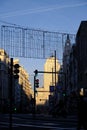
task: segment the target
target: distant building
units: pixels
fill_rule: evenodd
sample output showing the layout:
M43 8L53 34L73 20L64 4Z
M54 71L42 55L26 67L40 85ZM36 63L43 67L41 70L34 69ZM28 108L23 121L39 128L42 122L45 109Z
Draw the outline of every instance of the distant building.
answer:
M55 78L55 73L52 73L53 72L55 72L55 58L56 57L52 56L48 58L45 63L44 67L44 71L47 72L51 72L51 73L44 73L44 84L43 88L38 88L37 90L37 97L36 103L39 104L47 105L48 107L49 103L49 99L50 91L49 93L50 89L50 86L54 86L54 90L55 88L55 83L57 86L58 80L58 74L56 74L56 76ZM60 70L60 65L57 59L56 60L56 72L57 72ZM38 91L42 91L40 92L38 92ZM56 79L56 82L55 80Z
M63 72L65 73L66 77L65 81L64 79L64 84L66 79L66 84L64 85L67 85L63 87L67 87L65 89L67 90L69 87L69 59L72 45L71 47L71 44L70 39L68 34L67 36L64 49L63 56Z
M77 89L78 91L77 82L77 60L76 56L77 56L76 50L76 46L75 44L71 45L71 42L68 34L67 37L64 50L63 57L63 72L65 73L66 77L65 81L64 79L65 85L65 90L67 97L66 105L67 107L67 111L70 113L74 113L76 112L77 98Z
M51 74L48 73L44 73L44 89L49 91L49 86L53 86L57 85L58 81L58 75L57 73L55 78L55 73L51 73ZM45 64L44 67L44 71L51 72L55 72L55 57L53 56L47 59ZM60 65L57 59L56 60L56 72L59 72L60 68Z
M77 60L76 55L77 57L76 50L76 44L73 44L70 54L69 63L69 86L68 91L69 93L76 92L77 92L78 89L77 84Z

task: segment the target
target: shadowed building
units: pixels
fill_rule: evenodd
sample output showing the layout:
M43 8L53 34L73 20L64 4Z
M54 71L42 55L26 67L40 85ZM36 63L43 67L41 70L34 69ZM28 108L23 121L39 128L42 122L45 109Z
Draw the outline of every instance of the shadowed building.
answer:
M76 37L76 42L77 56L78 70L78 87L79 89L83 88L84 90L84 87L87 91L87 21L82 21L79 27Z
M8 104L9 100L9 88L8 90L9 86L9 77L8 73L9 61L9 57L5 51L6 50L0 49L0 111L4 111L4 110L7 106L6 105Z

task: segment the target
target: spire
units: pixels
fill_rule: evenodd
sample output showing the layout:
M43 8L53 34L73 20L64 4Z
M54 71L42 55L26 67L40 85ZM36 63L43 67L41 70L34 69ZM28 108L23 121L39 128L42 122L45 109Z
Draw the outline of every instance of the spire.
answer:
M65 45L64 50L64 55L69 55L69 54L71 50L71 44L69 34L67 34Z
M67 34L67 38L69 41L69 34Z
M65 46L70 46L71 45L70 42L69 34L67 34L67 38L66 41Z

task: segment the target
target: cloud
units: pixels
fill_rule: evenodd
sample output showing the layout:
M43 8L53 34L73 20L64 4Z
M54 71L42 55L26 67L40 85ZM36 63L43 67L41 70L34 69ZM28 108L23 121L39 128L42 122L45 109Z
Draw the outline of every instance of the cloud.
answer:
M60 6L58 5L50 7L44 7L33 9L21 10L13 12L3 13L5 14L0 15L0 19L1 18L13 17L18 16L25 15L38 13L51 11L54 10L58 10L67 8L71 8L83 6L87 5L87 2L83 2L85 3L79 3L72 5L62 5Z

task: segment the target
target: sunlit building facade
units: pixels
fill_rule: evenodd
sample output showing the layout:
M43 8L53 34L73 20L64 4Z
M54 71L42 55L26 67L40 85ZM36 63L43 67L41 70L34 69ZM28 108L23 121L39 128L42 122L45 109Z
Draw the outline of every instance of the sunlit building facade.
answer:
M25 67L21 66L18 59L13 59L13 74L12 78L13 76L12 81L13 81L12 84L12 103L13 107L16 107L20 109L22 107L23 109L28 107L29 110L29 102L33 96L33 90L31 86L31 84L29 80L29 76L27 72L24 68ZM2 112L7 111L8 108L9 110L10 100L10 66L11 68L10 63L10 59L8 55L5 51L4 49L0 49L0 111ZM19 66L19 78L17 79L14 78L14 66L15 64L19 64L20 68Z
M56 58L56 62L55 62L55 58L56 57L52 56L51 57L47 59L45 64L44 67L44 71L48 72L52 72L50 73L44 73L44 89L48 91L49 91L49 86L55 86L58 82L58 74L55 75L55 71L58 72L59 72L60 68L60 65L57 59ZM55 64L56 63L56 66ZM56 68L55 69L55 67L56 67ZM53 74L53 72L54 72L54 73ZM55 76L56 76L56 77L55 78Z
M36 99L37 104L42 104L46 106L47 105L48 107L49 103L49 99L50 91L50 86L53 86L55 90L55 86L58 82L58 74L54 75L56 74L52 72L55 72L55 69L57 73L58 71L59 73L60 65L57 59L54 58L56 57L52 56L50 57L46 60L46 61L44 65L44 71L47 72L51 72L49 73L44 73L44 83L43 88L38 88L37 91L38 92L37 95L37 101ZM56 62L54 61L56 60Z
M25 110L27 106L29 110L29 108L28 105L29 107L29 101L30 101L33 94L33 93L30 81L29 80L29 75L25 69L24 68L24 67L19 64L19 61L20 60L16 59L14 60L14 64L18 64L20 65L19 70L19 79L15 79L15 104L17 105L18 104L21 109L24 110Z

